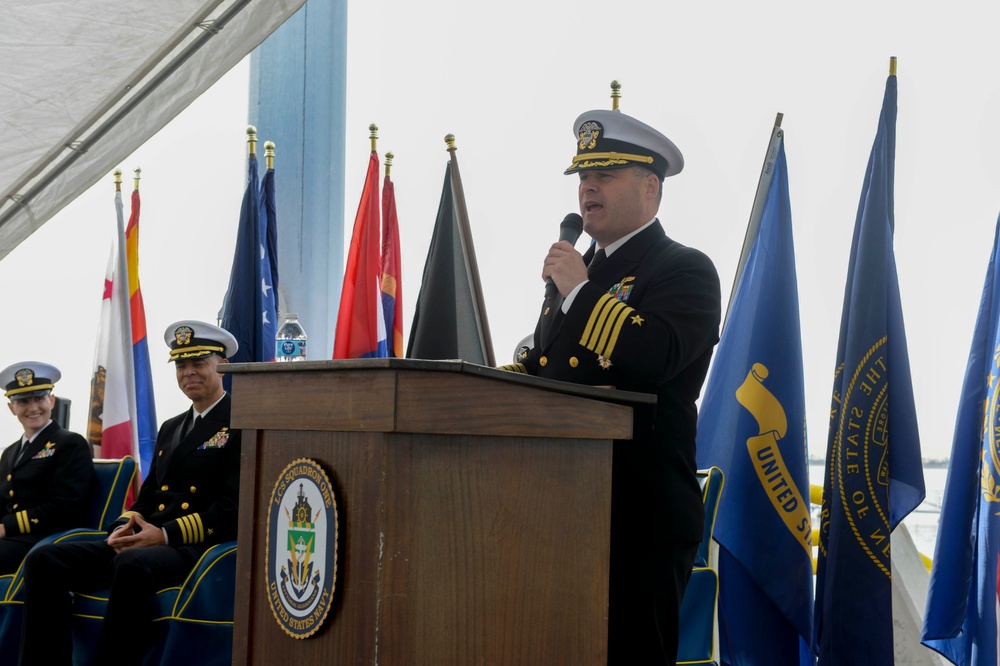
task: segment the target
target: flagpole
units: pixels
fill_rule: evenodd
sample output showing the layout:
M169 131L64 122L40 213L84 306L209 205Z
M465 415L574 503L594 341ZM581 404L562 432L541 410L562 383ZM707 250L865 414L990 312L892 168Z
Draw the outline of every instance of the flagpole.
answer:
M249 125L246 130L248 147L248 154L252 157L256 155L256 151L257 135L255 126Z
M494 351L487 318L484 299L474 247L470 240L472 236L467 208L456 157L455 135L447 134L445 140L450 157L453 188L455 194L457 215L459 222L459 227L472 281L472 287L478 316L476 318L480 341L485 354L486 366L496 367Z
M776 117L769 142L755 195L742 249L734 279L723 325L724 330L739 283L741 279L752 247L757 236L764 205L774 172L774 167L783 136L781 125L783 114L779 112Z
M612 110L619 110L619 101L621 97L621 84L617 80L613 80L610 85L612 91L611 95L612 103Z
M385 178L391 179L390 172L391 174L392 161L394 157L394 152L386 152L384 161L385 171Z
M265 153L265 161L266 169L270 170L274 168L275 150L275 145L273 141L267 141L264 143Z
M134 191L139 191L139 184L141 176L141 167L137 167L133 170L134 174Z
M115 187L115 191L121 193L122 176L123 172L119 169L117 169L113 172Z

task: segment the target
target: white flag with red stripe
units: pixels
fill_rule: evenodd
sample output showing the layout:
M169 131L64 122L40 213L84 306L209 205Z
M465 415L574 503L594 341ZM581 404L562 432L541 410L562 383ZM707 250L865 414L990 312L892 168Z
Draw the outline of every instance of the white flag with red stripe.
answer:
M125 232L121 194L117 192L115 199L117 218L117 240L112 245L105 280L101 311L101 318L91 388L91 409L88 426L88 438L95 449L95 455L104 458L119 458L129 454L139 462L137 425L131 417L136 411L134 368L132 352L130 306L127 261L125 251Z

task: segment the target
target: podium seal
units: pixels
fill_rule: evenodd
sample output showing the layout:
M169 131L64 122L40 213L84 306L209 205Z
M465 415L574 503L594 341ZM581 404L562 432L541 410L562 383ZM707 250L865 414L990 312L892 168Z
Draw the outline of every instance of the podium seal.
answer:
M302 458L293 461L280 473L273 490L268 515L266 574L267 597L275 619L287 634L298 639L307 638L319 630L331 607L336 580L338 527L336 498L326 473L315 461Z

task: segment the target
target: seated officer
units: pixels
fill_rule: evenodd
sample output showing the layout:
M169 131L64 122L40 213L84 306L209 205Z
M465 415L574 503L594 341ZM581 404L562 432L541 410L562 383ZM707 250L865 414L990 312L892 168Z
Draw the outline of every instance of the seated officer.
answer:
M84 500L93 481L93 463L89 446L82 436L64 429L50 418L55 402L54 385L61 377L61 371L49 364L26 361L7 366L0 374L0 383L5 389L9 409L23 427L23 435L5 450L0 458L0 497L3 503L0 507L0 575L14 573L32 546L45 536L81 525L83 518Z
M231 397L224 391L218 366L237 351L237 341L228 331L199 321L179 321L167 328L165 335L179 388L192 401L192 407L160 426L151 467L134 504L110 527L108 540L51 544L35 549L24 562L25 598L20 664L69 665L72 660L70 591L89 591L110 588L107 608L93 659L94 664L140 664L151 638L156 609L155 592L183 581L206 549L215 544L236 538L240 455L240 432L229 431Z

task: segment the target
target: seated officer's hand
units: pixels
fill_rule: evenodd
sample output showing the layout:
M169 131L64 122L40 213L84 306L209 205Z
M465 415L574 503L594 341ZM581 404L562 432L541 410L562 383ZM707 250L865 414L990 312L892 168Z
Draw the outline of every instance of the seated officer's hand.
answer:
M165 545L165 540L161 528L153 526L137 515L131 515L128 522L120 529L115 531L108 539L107 544L114 548L117 553L127 548Z

